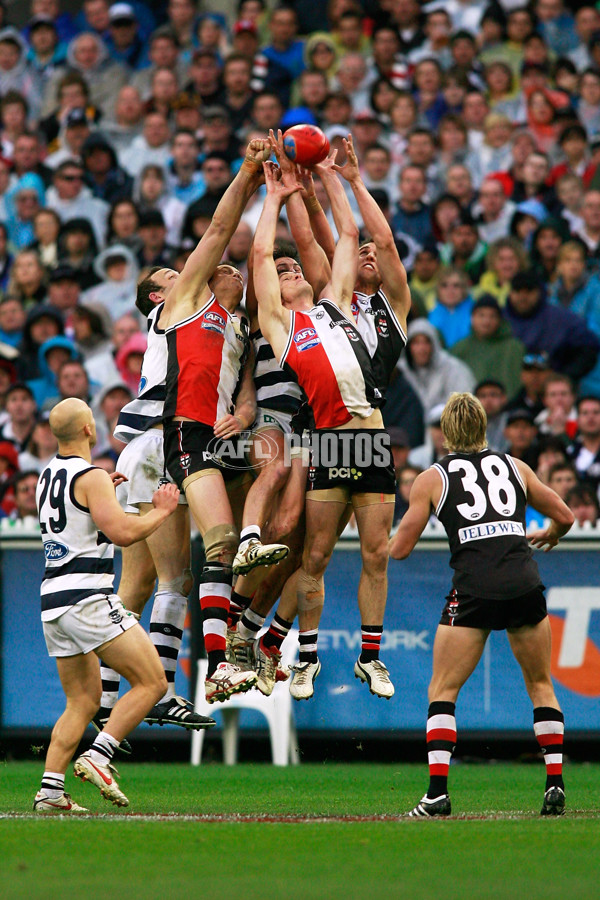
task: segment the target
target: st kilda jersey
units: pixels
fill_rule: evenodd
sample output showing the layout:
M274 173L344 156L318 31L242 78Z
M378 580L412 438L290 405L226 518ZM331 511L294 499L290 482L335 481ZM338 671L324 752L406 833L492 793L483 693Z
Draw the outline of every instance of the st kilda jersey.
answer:
M407 337L385 293L380 288L375 294L369 295L354 291L352 307L357 328L372 359L377 385L381 393L385 395L388 385L401 353L407 342Z
M452 453L433 465L442 478L443 486L441 497L435 512L445 529L449 540L451 555L450 565L454 569L453 586L460 593L483 599L503 600L521 596L541 584L538 568L525 535L526 486L511 456L486 449L479 453Z
M248 338L240 319L230 313L211 295L207 303L193 315L167 328L166 332L168 353L164 418L169 419L175 416L182 416L212 427L219 418L230 413L232 402L248 347Z
M334 428L345 424L355 416L367 418L381 402L381 392L376 382L372 362L364 342L354 324L348 320L332 301L323 299L309 311L292 311L288 340L280 361L291 368L307 396L307 401L313 411L316 429Z

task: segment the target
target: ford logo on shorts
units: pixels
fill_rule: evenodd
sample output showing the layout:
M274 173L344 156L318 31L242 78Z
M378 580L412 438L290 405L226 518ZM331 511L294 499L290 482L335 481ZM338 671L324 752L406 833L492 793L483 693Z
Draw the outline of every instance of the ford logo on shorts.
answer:
M47 561L54 561L62 559L68 555L69 551L68 547L56 541L48 541L44 543L44 552Z

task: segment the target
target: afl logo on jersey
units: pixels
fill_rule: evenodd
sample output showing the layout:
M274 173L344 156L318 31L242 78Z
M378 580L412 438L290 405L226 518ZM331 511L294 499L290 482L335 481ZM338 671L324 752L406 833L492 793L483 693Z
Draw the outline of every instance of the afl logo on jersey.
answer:
M68 547L56 541L48 541L44 543L44 552L46 560L51 561L56 561L62 559L67 556L69 552Z
M294 341L299 352L315 347L320 343L320 340L315 329L311 328L306 328L301 330L294 335Z
M220 315L213 311L209 311L203 316L202 328L215 331L221 334L224 334L226 326L226 320Z

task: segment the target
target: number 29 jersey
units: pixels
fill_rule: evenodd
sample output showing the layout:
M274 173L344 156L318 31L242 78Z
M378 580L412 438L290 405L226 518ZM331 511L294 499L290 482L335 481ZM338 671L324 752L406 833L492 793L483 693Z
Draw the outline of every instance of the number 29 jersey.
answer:
M114 578L114 545L97 528L92 519L89 509L80 505L75 498L74 489L77 478L95 467L79 456L64 456L56 455L41 473L36 490L36 498L45 556L45 570L41 588L42 620L51 622L79 601L97 594L112 595Z
M453 586L460 593L482 599L499 600L514 598L524 594L541 584L538 568L525 534L526 486L514 461L510 456L485 449L478 453L451 453L432 466L441 476L443 484L442 493L435 512L445 529L449 540L451 555L450 565L454 569Z

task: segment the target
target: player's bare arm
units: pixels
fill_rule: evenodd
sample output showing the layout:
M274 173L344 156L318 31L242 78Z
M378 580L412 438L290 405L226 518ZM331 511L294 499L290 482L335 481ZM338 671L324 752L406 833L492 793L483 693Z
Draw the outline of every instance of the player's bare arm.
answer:
M179 496L179 489L174 484L166 484L154 493L152 500L154 508L145 516L131 516L124 513L116 498L113 484L109 475L105 471L94 468L77 479L74 490L75 498L81 506L89 508L91 516L97 528L102 532L117 546L128 546L149 536L160 526L177 507Z
M377 249L377 262L382 280L383 289L391 304L394 312L405 330L406 320L411 307L411 300L406 271L400 259L391 228L385 216L366 187L361 176L357 157L353 144L352 135L343 141L347 156L346 165L334 167L350 185L357 201L364 225ZM362 247L361 253L368 252L368 247Z
M312 173L309 169L297 166L298 173L302 187L301 196L308 214L311 228L317 244L324 252L329 264L330 269L336 247L334 236L324 211L316 195Z
M300 192L296 191L288 197L286 204L288 218L292 236L297 246L305 278L311 284L317 297L331 279L331 268L330 263L324 251L315 238L311 225L308 212ZM287 156L284 151L282 131L278 130L276 139L272 129L269 133L270 144L281 169L283 184L289 186L297 184L299 179L298 168Z
M551 520L549 527L532 533L527 537L532 545L547 552L557 545L559 541L570 529L574 522L574 515L558 494L542 482L528 465L517 459L513 459L526 485L528 502L535 509Z
M251 344L250 349L241 374L240 385L233 414L228 414L217 421L214 426L214 434L221 439L227 439L238 433L248 429L256 417L256 391L253 378L254 360L254 352Z
M300 189L300 185L285 186L279 179L279 170L273 163L263 163L267 195L256 231L254 245L254 281L255 291L258 301L258 315L261 332L269 343L278 359L282 356L288 339L291 317L290 311L282 307L280 284L273 256L276 226L281 206L290 194ZM296 277L294 273L286 273L282 277Z
M440 477L434 469L428 469L416 478L410 493L409 508L401 520L397 531L390 540L389 551L391 558L400 560L408 557L416 545L428 521L432 511L439 501L442 486Z
M173 289L168 296L161 319L161 326L164 327L178 320L189 311L191 313L202 306L208 298L208 283L221 259L249 199L262 182L262 164L269 156L271 152L269 141L263 140L254 140L248 145L244 162L218 204L215 214L206 232L188 259Z
M332 212L339 237L333 259L331 283L325 287L326 296L337 304L347 317L353 319L351 303L356 280L358 245L358 228L354 219L346 194L334 168L336 151L332 155L316 166L315 170L320 177L331 202Z

